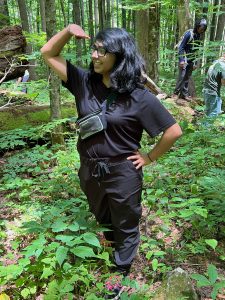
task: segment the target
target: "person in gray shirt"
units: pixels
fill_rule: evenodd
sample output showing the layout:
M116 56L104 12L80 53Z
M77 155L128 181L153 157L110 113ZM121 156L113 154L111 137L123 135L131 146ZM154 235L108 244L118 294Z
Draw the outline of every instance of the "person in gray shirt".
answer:
M205 112L207 116L211 117L215 117L219 115L222 111L221 109L222 103L221 95L220 93L222 84L223 85L225 85L225 52L222 57L214 62L209 68L207 74L204 85L203 92L204 99L205 103Z

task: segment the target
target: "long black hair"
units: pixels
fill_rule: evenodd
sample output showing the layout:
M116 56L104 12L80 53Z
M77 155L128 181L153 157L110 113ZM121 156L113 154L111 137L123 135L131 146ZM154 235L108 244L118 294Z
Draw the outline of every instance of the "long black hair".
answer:
M121 28L109 28L101 31L96 35L95 40L102 43L107 52L112 53L116 55L116 61L114 66L110 74L111 88L121 93L127 92L131 92L134 88L143 86L143 79L142 74L145 70L145 66L144 61L137 49L133 38L125 29ZM91 61L90 67L91 75L95 74L93 64Z

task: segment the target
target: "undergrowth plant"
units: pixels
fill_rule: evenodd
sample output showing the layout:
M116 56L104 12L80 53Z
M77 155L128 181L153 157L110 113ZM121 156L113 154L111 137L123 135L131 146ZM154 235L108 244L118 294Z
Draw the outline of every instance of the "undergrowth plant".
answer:
M98 226L89 212L86 199L80 189L78 176L79 156L75 149L76 137L68 138L65 148L56 151L49 146L36 144L29 148L28 139L36 139L51 131L55 125L51 123L38 129L16 130L0 136L1 146L3 151L21 146L20 150L6 157L6 162L1 168L0 189L8 200L4 205L13 211L18 209L23 216L16 221L19 228L15 233L11 248L18 253L17 262L5 266L2 261L12 258L12 253L7 253L4 244L7 238L6 232L10 222L0 220L1 259L0 268L0 284L5 286L5 293L16 299L32 299L43 294L45 299L70 299L74 297L88 299L102 299L103 283L108 274L111 262L112 249L100 246L98 232L107 230ZM143 202L147 211L146 227L158 218L162 221L149 235L143 233L140 248L140 253L145 261L143 271L151 284L156 280L161 280L166 273L176 265L192 256L215 255L223 262L225 254L222 244L225 226L223 201L225 192L224 186L225 176L224 168L225 158L223 127L213 125L209 128L205 126L183 123L184 134L169 153L163 156L157 163L145 168L144 177ZM124 293L121 299L151 299L152 295L149 291L149 286L138 287L135 280L129 285L136 285L136 291L131 295ZM171 229L174 226L180 229L180 239L171 240ZM144 146L150 147L155 141L144 137ZM170 245L165 243L170 238Z

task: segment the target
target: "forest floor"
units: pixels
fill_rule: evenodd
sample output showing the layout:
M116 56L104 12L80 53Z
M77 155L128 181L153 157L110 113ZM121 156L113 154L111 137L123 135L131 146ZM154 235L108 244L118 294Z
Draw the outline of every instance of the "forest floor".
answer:
M7 257L0 257L0 265L6 266L16 263L21 256L20 251L26 247L33 239L33 235L24 235L20 241L19 247L13 244L17 233L17 231L24 219L25 221L29 212L20 209L20 203L14 203L14 206L9 205L10 200L8 198L7 192L0 192L0 241L2 237L3 244L0 247L0 251L8 254ZM156 211L151 211L144 203L143 208L143 212L140 225L141 231L141 236L148 239L162 240L165 251L170 248L174 248L179 252L182 242L184 226L191 226L187 221L179 227L175 222L164 224L164 221L160 216L148 219L150 215L156 215ZM143 239L140 244L138 253L133 263L131 271L130 278L136 280L140 287L148 284L150 292L155 292L162 284L163 273L160 270L153 273L152 270L151 260L146 258L146 251L144 251L144 246L145 240ZM215 251L211 251L210 255L201 254L189 255L184 261L178 260L172 256L168 256L164 262L168 268L165 273L171 269L179 267L186 271L189 274L204 274L209 263L212 263L216 266L220 276L225 277L225 270ZM177 104L181 109L181 111L190 116L190 122L196 113L190 105L181 99ZM211 300L210 295L213 288L207 287L203 287L199 288L195 287L200 300ZM2 169L7 163L8 157L12 156L19 152L18 150L5 153L0 159L0 174ZM1 236L1 220L7 221L7 229L4 233L4 236ZM225 299L225 291L217 295L217 300ZM161 230L164 225L171 234L166 234ZM136 293L134 289L128 288L128 294ZM41 300L44 298L40 295L33 300ZM33 179L29 174L25 174L26 179ZM0 287L0 294L4 289L6 287ZM167 98L167 102L174 102ZM86 300L83 297L78 300ZM11 189L10 193L14 193ZM11 286L12 290L15 286ZM193 279L193 286L195 284Z
M171 233L170 236L165 237L160 228L163 224L163 220L155 217L154 222L148 220L147 216L152 213L147 207L143 206L143 211L140 225L141 231L141 235L149 237L155 235L157 239L163 239L165 244L169 247L173 245L179 244L182 238L182 229L173 224L169 229ZM151 268L149 260L147 260L145 255L139 251L133 263L129 277L131 280L135 279L141 289L146 284L150 286L149 291L154 292L162 285L162 278L156 274L156 278L151 278L152 275L146 273L146 269ZM23 214L19 210L6 205L8 201L5 193L0 193L0 220L4 220L8 222L8 228L18 228L20 221L24 219ZM189 274L198 273L203 274L209 262L208 259L197 255L194 257L190 257L184 263L173 261L172 257L168 263L173 269L179 267L181 268ZM13 250L12 243L16 236L16 232L13 230L6 230L3 246L5 251L11 254L9 259L0 259L0 263L5 266L17 263L18 259L22 257L15 248ZM199 300L211 300L210 295L213 288L207 287L197 288L195 285L195 289L199 297ZM20 243L20 250L26 247L32 239L32 236L24 236L22 245ZM225 299L225 289L223 294L218 294L216 299L218 300ZM129 295L135 294L135 289L129 288L128 286L127 291ZM225 277L225 270L222 268L218 268L218 272ZM39 295L35 300L44 300L43 296ZM6 288L5 286L0 288L0 294ZM215 264L217 264L217 260L214 256ZM16 287L10 286L12 290ZM78 299L86 300L83 297ZM155 281L151 284L149 282L151 281ZM0 163L4 163L2 159ZM212 256L210 260L212 262Z

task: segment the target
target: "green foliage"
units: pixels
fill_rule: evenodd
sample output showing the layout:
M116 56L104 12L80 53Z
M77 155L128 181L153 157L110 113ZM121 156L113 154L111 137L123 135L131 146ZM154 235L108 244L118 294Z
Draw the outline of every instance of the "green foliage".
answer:
M225 280L223 280L219 281L218 273L216 268L214 265L210 264L209 263L207 270L206 276L198 274L192 274L192 278L197 281L197 286L200 287L212 287L212 289L211 296L213 300L215 300L217 295L222 288L225 288Z

